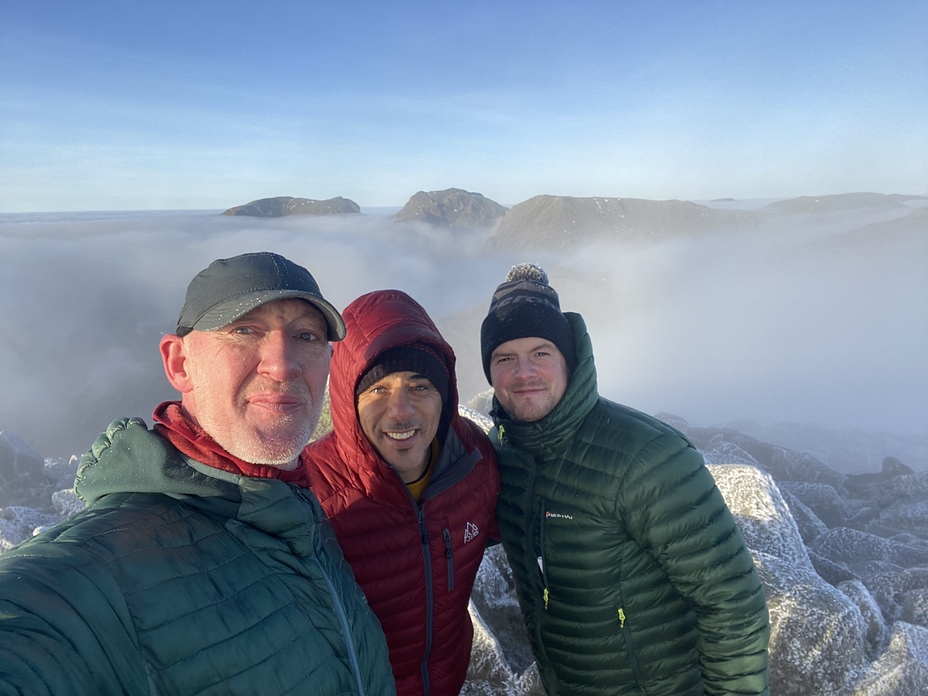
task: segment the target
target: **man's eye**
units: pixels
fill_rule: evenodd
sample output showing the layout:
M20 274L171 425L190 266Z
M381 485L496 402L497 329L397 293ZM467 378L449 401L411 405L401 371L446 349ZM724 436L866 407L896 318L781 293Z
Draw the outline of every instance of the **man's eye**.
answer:
M301 332L297 334L297 338L302 341L311 342L320 340L319 339L318 335L312 332Z
M250 334L254 332L252 328L247 326L239 326L232 329L232 333L245 335Z

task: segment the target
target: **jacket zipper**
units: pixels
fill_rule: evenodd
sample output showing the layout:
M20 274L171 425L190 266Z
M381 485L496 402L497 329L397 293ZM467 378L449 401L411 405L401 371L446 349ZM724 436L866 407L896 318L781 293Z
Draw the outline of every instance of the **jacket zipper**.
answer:
M550 596L546 564L544 559L545 539L545 512L542 506L539 506L540 517L539 528L539 547L537 559L538 564L541 575L543 590L542 596L544 610L547 611L549 603Z
M350 664L358 687L359 695L364 696L365 692L363 680L355 645L344 605L336 590L334 582L328 573L318 554L313 554L314 559L320 570L332 598L334 607L343 633ZM305 499L312 512L313 506L303 491L299 490L299 495Z
M433 638L434 604L434 589L432 579L432 569L429 545L431 545L423 509L421 505L417 505L416 509L425 567L426 605L426 641L421 664L421 673L423 681L423 693L427 695L430 693L430 681L428 665Z
M443 531L443 537L445 545L445 555L447 562L448 588L449 593L454 590L454 574L453 553L451 535L450 530L446 527Z
M619 622L619 628L623 635L625 640L626 648L631 666L636 679L640 684L641 680L641 675L640 668L635 651L633 646L630 628L626 624L626 615L623 608L619 607L617 611Z

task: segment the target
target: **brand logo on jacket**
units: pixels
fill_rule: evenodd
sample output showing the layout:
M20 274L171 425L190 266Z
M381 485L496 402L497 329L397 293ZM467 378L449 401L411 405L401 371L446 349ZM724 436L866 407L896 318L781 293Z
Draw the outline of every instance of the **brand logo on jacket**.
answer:
M465 544L471 541L476 538L479 534L479 529L476 525L471 522L467 522L465 527L464 538L464 542Z
M570 520L574 519L572 515L568 514L557 513L549 511L546 511L545 516L547 518L553 518Z

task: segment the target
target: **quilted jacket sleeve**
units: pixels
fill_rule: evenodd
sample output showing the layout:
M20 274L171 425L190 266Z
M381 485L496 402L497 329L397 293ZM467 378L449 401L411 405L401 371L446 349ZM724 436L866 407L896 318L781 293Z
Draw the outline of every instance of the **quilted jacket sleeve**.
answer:
M647 444L630 468L627 489L634 492L634 499L623 500L631 532L642 546L650 550L677 591L693 606L698 625L700 665L707 694L766 694L768 689L767 679L769 620L764 591L741 533L700 454L683 440L672 436L663 436Z
M148 689L131 626L121 595L114 587L105 568L71 545L30 542L0 556L0 694L147 693Z

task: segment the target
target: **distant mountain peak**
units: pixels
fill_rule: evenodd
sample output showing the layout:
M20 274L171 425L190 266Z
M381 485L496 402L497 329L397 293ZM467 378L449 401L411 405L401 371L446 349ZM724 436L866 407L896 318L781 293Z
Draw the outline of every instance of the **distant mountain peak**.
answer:
M280 217L294 215L316 215L355 214L360 213L360 207L354 201L340 197L324 200L320 200L282 196L260 199L224 211L222 215L239 216L266 217Z
M553 249L564 249L597 240L617 241L639 239L661 239L701 232L752 229L757 223L751 214L741 211L719 210L687 201L600 197L582 197L538 195L514 206L503 220L490 243L490 247L514 249L532 246Z
M404 207L393 218L398 221L421 221L439 227L472 229L488 227L507 214L508 209L478 193L469 192L459 188L451 188L440 191L420 191L413 195Z

